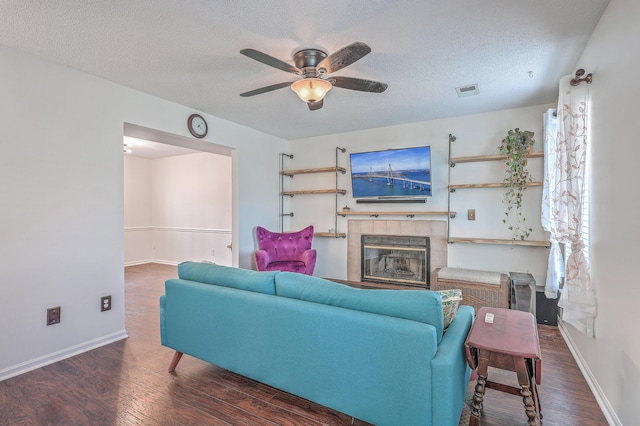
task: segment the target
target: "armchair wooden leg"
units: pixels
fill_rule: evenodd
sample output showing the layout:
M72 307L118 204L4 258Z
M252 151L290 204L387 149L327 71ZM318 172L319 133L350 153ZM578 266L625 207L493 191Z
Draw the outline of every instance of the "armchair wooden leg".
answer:
M170 364L168 371L170 372L174 372L176 367L180 360L183 354L182 352L176 351Z

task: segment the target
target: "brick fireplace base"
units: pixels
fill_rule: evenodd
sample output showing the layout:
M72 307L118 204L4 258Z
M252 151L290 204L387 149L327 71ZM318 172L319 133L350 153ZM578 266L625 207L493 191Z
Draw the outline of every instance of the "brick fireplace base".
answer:
M446 221L416 220L348 220L347 276L349 281L361 282L361 238L362 234L373 235L389 235L426 236L430 238L430 258L431 270L447 266Z

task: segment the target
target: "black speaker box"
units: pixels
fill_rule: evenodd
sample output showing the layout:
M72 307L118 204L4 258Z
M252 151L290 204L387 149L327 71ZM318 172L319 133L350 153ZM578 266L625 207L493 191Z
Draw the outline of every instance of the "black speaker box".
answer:
M546 325L557 326L557 307L558 299L549 299L545 297L544 291L536 291L536 315L537 323Z

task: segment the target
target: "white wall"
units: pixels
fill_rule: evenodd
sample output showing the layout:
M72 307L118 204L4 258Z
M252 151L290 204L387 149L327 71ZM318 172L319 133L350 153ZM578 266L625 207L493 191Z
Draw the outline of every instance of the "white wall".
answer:
M0 91L2 98L0 105L0 197L3 207L0 211L0 273L3 296L0 300L0 378L8 377L125 336L123 276L124 253L123 186L124 173L122 147L124 123L130 123L190 139L185 120L194 110L4 47L0 47ZM233 264L251 268L255 225L278 227L278 174L279 154L287 145L287 141L205 114L210 130L205 141L233 148ZM45 326L46 308L62 306L62 323L51 326ZM99 298L106 294L113 295L113 309L105 313L99 312Z
M231 252L226 246L232 243L231 229L232 225L231 157L207 153L201 153L151 160L152 186L152 196L151 221L153 228L152 253L155 260L166 263L177 263L188 260L197 261L208 260L223 265L231 265Z
M636 314L640 300L640 287L638 283L637 258L640 229L637 222L637 213L640 209L640 194L636 177L640 155L640 144L637 137L638 103L640 88L635 82L636 70L640 69L640 3L636 0L611 0L575 68L582 68L593 73L593 83L589 86L591 97L591 140L592 164L591 231L592 278L597 293L598 313L595 324L595 339L587 337L568 326L568 331L596 384L602 391L616 415L615 424L637 425L637 407L640 400L640 341L637 336L639 323Z
M339 195L338 209L347 204L355 211L379 210L388 211L447 211L448 135L453 133L457 138L452 147L452 156L496 154L501 141L509 129L517 127L535 132L537 142L533 149L541 152L542 114L551 105L546 105L496 112L352 132L293 141L291 151L295 159L287 161L285 168L308 168L334 165L335 159L335 146L346 147L348 152L339 155L339 164L349 169L349 153L394 148L428 145L432 146L432 166L433 196L427 200L427 204L356 204L351 195L349 175L339 175L339 187L349 190L346 196ZM531 272L538 283L545 283L548 250L544 248L499 246L457 243L449 246L449 266L508 272ZM478 189L474 190L458 190L452 197L452 209L458 212L457 218L451 220L451 236L511 239L511 234L502 222L504 212L501 189ZM322 232L334 227L335 202L333 195L317 195L301 195L285 201L295 216L286 220L285 228L296 229L312 224ZM314 247L319 251L315 275L346 279L346 257L347 244L345 239L315 238ZM452 183L485 183L502 181L504 166L502 162L485 162L469 164L458 164L452 171ZM533 229L532 240L546 240L548 235L541 229L540 218L541 188L528 188L525 200L525 214ZM289 189L332 188L334 184L334 174L299 175L284 181ZM528 162L533 178L542 180L543 162L539 158ZM466 212L471 208L476 209L477 221L468 221ZM347 219L338 218L338 231L346 232ZM412 220L402 216L384 216L389 218ZM435 220L444 220L447 216L435 216ZM349 220L356 220L358 216L350 216ZM415 216L416 220L430 217Z
M124 155L124 265L147 263L153 261L152 244L151 197L151 160Z

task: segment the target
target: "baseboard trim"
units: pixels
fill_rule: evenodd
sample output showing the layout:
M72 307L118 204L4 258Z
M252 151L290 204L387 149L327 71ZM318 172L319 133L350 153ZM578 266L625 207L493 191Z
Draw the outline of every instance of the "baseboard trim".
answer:
M126 262L124 264L125 267L132 266L142 265L152 263L168 265L176 266L181 262L163 260L157 259L147 259L145 260L140 260L136 261Z
M580 370L600 407L609 425L616 426L623 426L605 395L591 371L588 365L580 353L574 341L562 320L558 317L558 328L577 364Z
M145 260L138 260L134 261L126 262L124 264L125 267L129 266L133 266L145 264L149 263L153 263L155 262L151 259L147 259Z
M177 266L180 262L157 259L155 259L148 263L153 263L167 265Z
M13 366L0 370L0 381L2 381L65 359L126 338L128 337L125 329L111 334L60 350Z

